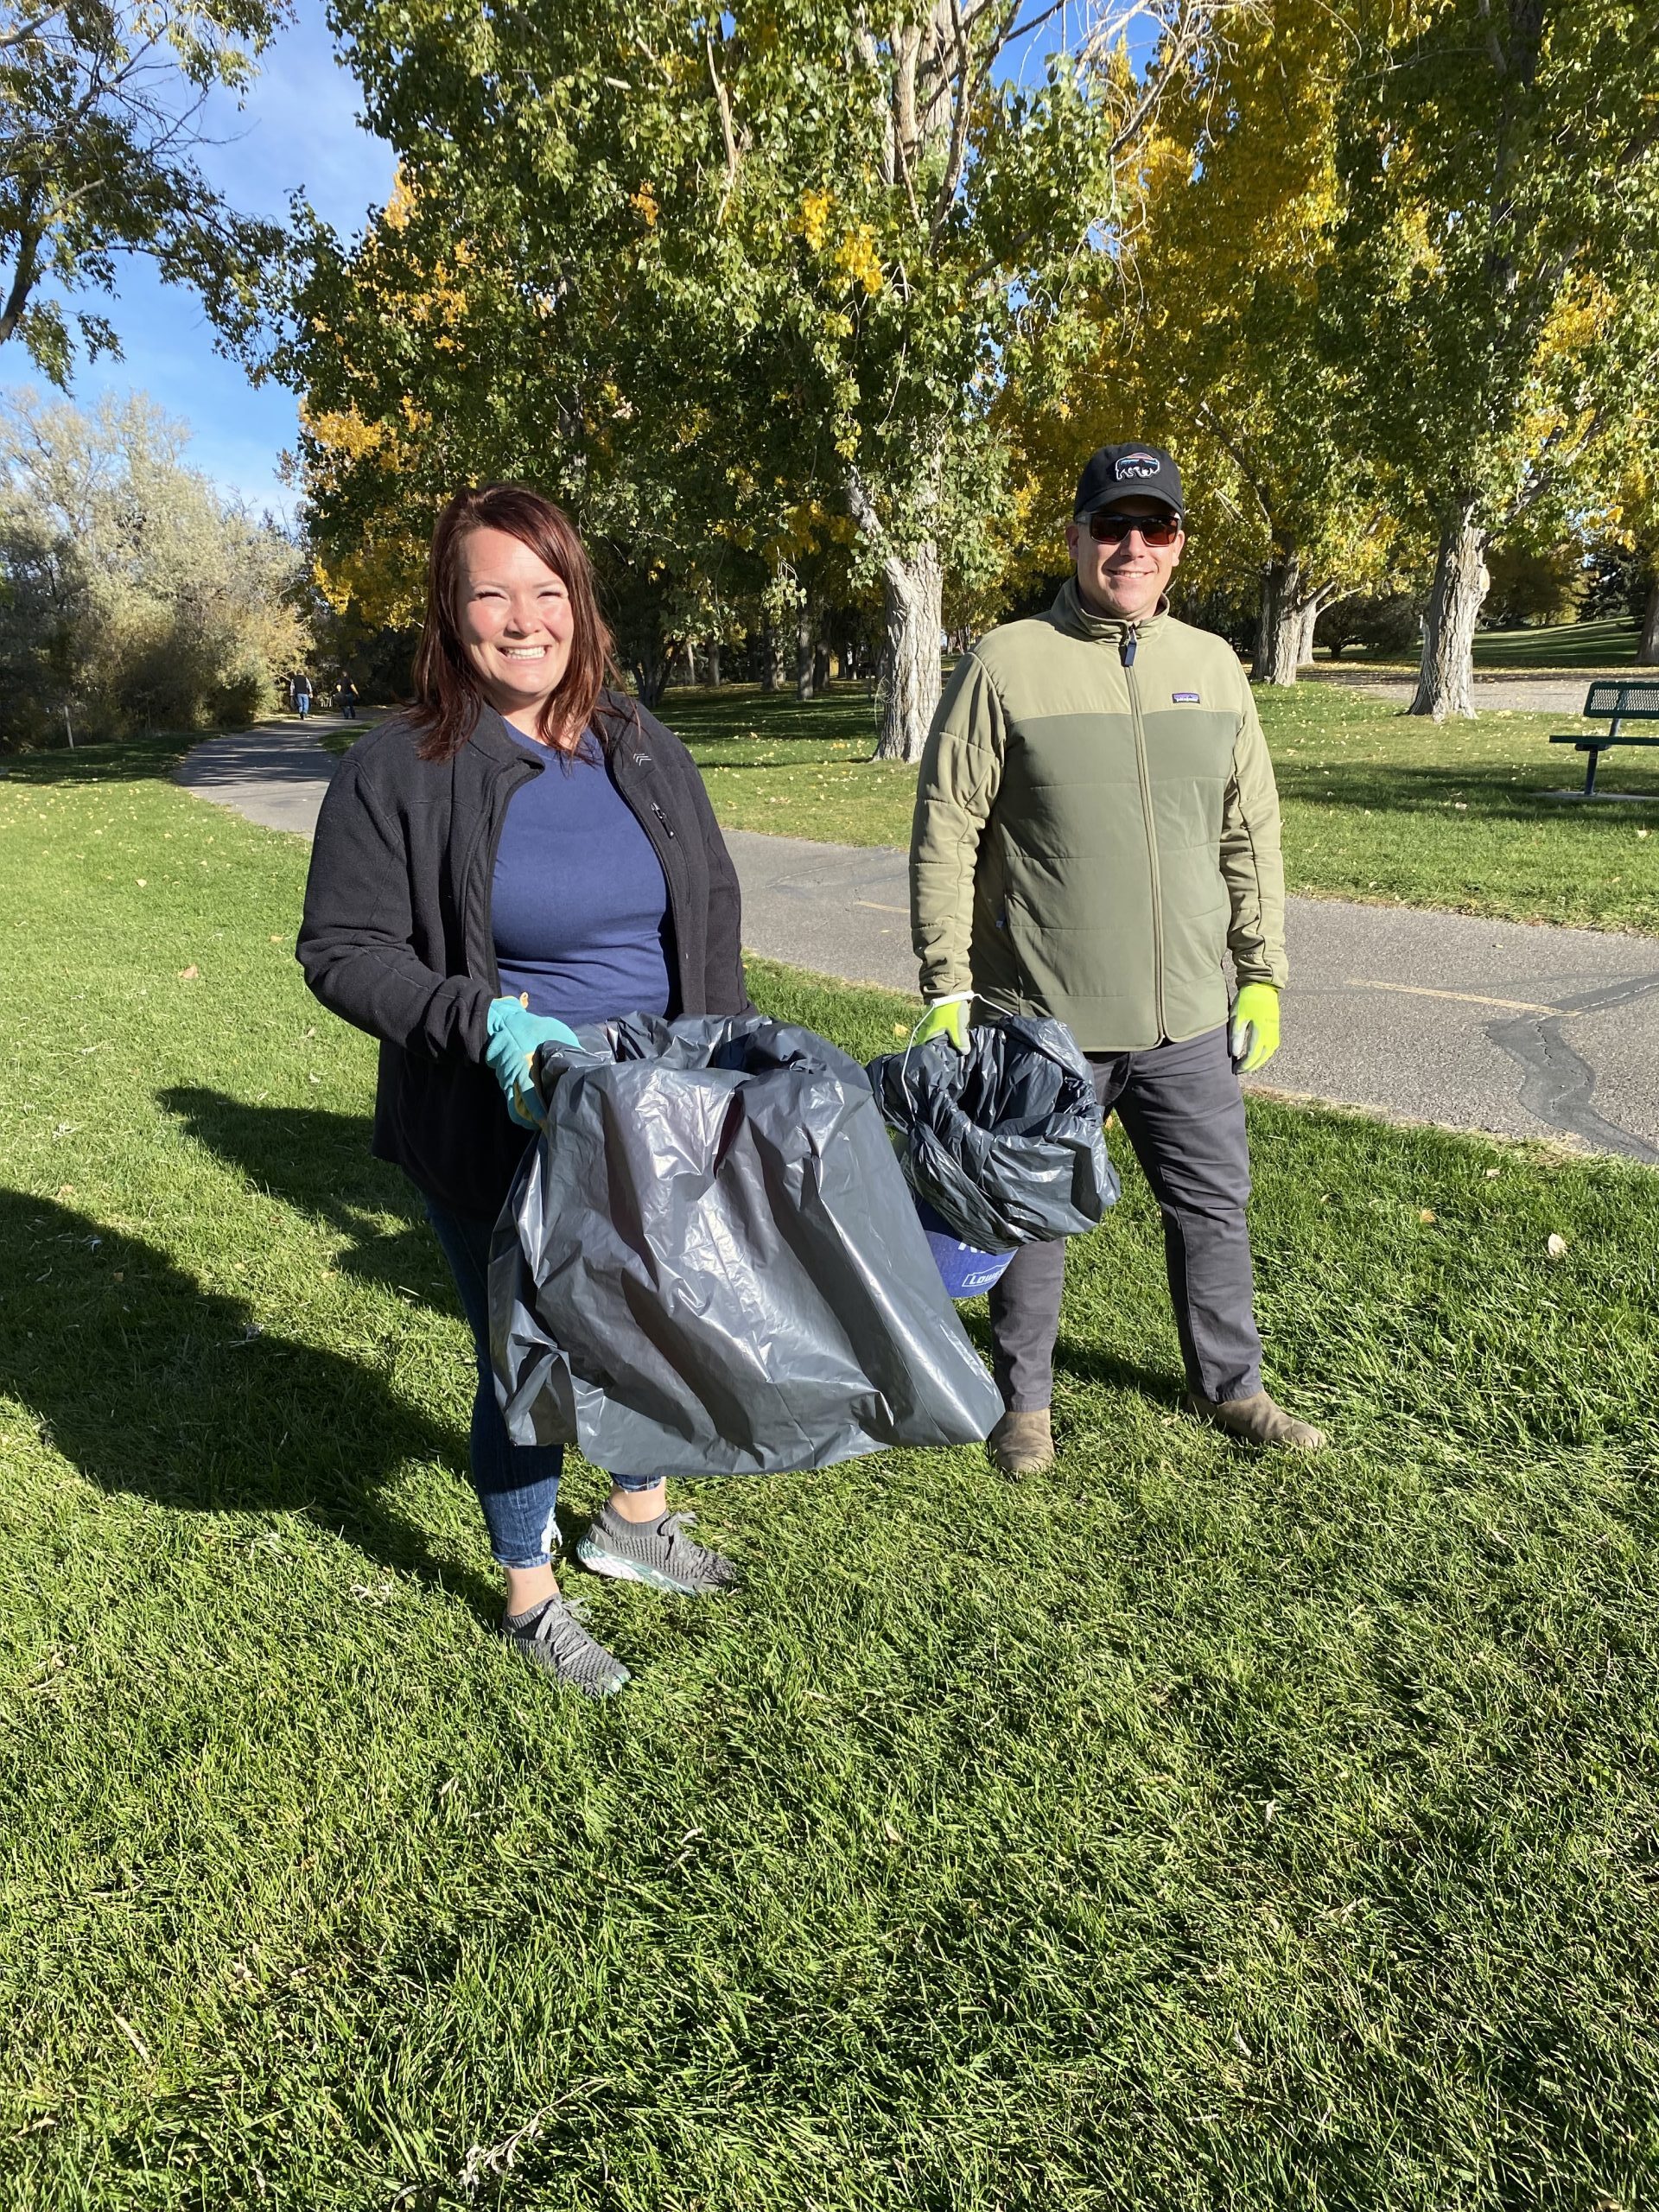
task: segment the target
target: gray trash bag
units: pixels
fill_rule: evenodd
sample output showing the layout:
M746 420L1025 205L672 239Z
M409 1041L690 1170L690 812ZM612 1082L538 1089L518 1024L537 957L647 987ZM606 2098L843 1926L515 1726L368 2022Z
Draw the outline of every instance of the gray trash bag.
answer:
M810 1469L892 1445L953 1446L982 1439L1002 1411L1000 1395L946 1297L862 1068L810 1031L754 1015L671 1020L634 1015L581 1031L582 1052L543 1047L537 1071L550 1109L545 1132L527 1153L495 1230L490 1287L496 1389L514 1443L575 1442L591 1462L614 1472L690 1476Z
M1120 1183L1109 1158L1090 1069L1068 1027L1054 1019L1014 1016L972 1027L965 1054L943 1036L870 1063L868 1077L898 1149L906 1183L957 1236L982 1250L995 1251L1083 1234L1096 1226L1120 1194Z

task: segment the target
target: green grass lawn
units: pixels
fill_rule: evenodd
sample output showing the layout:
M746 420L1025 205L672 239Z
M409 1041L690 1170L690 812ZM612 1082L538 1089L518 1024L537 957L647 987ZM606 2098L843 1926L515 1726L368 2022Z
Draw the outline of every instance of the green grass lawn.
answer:
M1573 671L1633 667L1638 639L1638 626L1630 617L1476 632L1473 661L1478 671ZM1333 664L1377 664L1372 657L1351 649ZM1415 656L1388 658L1388 665L1416 668Z
M1573 804L1544 795L1582 782L1583 757L1546 741L1551 731L1585 727L1547 714L1484 713L1471 722L1440 726L1402 715L1394 705L1341 687L1306 684L1256 694L1283 798L1287 883L1297 893L1643 931L1659 931L1659 807ZM870 760L867 702L850 688L804 707L732 687L719 696L671 692L663 712L695 751L722 823L734 828L860 845L906 845L913 801L913 771ZM1659 772L1651 752L1615 753L1602 763L1603 785L1659 798Z
M134 752L16 764L0 786L0 2202L35 2211L618 2207L618 2212L1117 2212L1117 2208L1635 2208L1658 2182L1659 1552L1654 1490L1659 1370L1659 1181L1638 1170L1256 1103L1255 1221L1271 1381L1337 1439L1319 1463L1245 1456L1182 1415L1154 1210L1133 1172L1118 1213L1076 1251L1061 1342L1054 1478L1009 1486L974 1452L886 1454L815 1476L699 1488L700 1531L743 1562L744 1592L702 1608L594 1586L593 1623L638 1674L612 1707L563 1697L492 1640L495 1592L464 1467L468 1347L435 1250L400 1179L366 1156L372 1051L308 1001L290 957L305 850L177 792ZM906 1002L759 967L756 995L868 1054L910 1018ZM602 1488L580 1465L567 1488L573 1525Z

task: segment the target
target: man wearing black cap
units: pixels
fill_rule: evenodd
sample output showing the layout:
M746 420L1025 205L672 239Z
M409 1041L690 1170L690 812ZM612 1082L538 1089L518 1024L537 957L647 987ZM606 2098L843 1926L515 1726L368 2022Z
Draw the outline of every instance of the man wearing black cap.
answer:
M1185 543L1180 474L1168 453L1134 441L1099 449L1084 467L1065 540L1076 569L1046 615L994 629L959 663L936 717L920 772L911 861L912 934L930 1011L919 1035L946 1033L963 1046L969 1006L1064 1020L1091 1061L1103 1112L1115 1107L1161 1210L1171 1294L1193 1412L1245 1441L1311 1451L1324 1444L1320 1431L1284 1412L1263 1389L1245 1210L1250 1181L1239 1073L1261 1067L1278 1047L1280 991L1287 978L1278 800L1248 681L1225 641L1171 618L1165 593ZM994 1364L1007 1409L989 1443L1007 1472L1038 1472L1052 1462L1052 1364L1064 1281L1065 1244L1022 1247L990 1295ZM1227 955L1238 988L1229 1005Z

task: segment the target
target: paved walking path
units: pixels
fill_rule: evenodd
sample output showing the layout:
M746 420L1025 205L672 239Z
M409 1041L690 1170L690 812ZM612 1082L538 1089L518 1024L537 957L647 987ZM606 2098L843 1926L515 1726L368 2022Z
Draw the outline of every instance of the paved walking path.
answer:
M1474 703L1478 710L1535 711L1574 717L1581 713L1589 685L1600 674L1629 677L1643 671L1628 668L1605 671L1588 670L1580 674L1517 671L1494 672L1477 671L1473 677ZM1336 683L1406 705L1415 694L1416 678L1395 671L1325 664L1315 669L1303 669L1300 680Z
M1647 938L1403 909L1292 898L1287 926L1294 982L1285 1002L1285 1042L1263 1088L1448 1126L1568 1142L1659 1165L1659 944ZM733 831L726 834L743 886L745 945L756 953L830 975L914 992L904 855L894 850L843 847ZM270 826L308 836L336 759L292 721L207 742L177 772L187 788ZM312 728L339 727L337 717L313 717Z

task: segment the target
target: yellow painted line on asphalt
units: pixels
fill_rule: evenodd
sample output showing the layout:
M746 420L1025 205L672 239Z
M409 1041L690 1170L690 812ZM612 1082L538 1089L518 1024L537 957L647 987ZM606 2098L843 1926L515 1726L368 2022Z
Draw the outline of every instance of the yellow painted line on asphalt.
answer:
M1509 1011L1573 1018L1567 1010L1552 1006L1483 995L1477 994L1410 985L1391 981L1353 977L1345 979L1345 986L1467 1003Z

